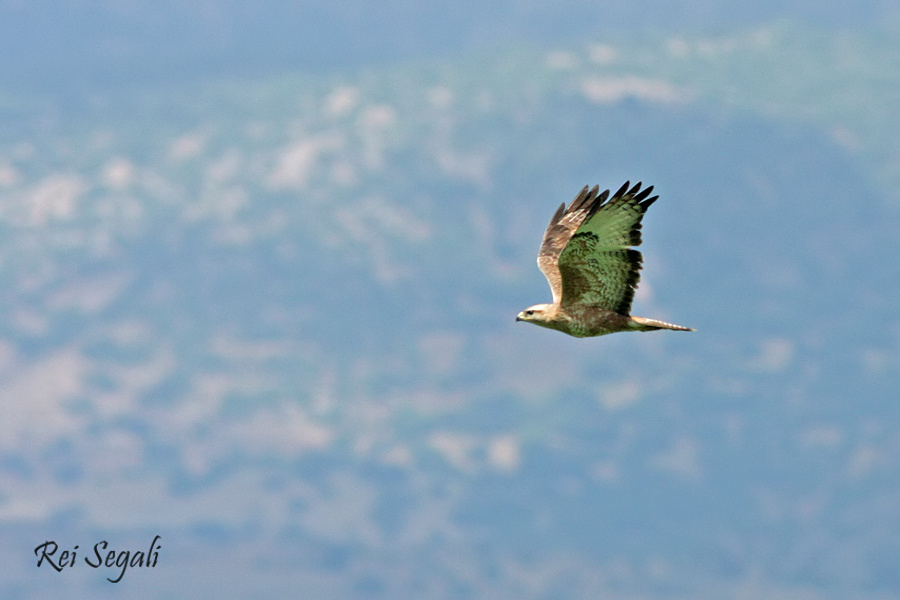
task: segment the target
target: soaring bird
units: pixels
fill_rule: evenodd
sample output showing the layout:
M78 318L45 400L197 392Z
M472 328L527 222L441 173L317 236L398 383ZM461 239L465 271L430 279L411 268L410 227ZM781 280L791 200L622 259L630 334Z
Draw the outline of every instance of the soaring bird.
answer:
M599 193L599 186L585 186L568 207L563 203L553 216L544 235L537 261L551 288L553 304L537 304L520 312L515 319L557 330L576 337L592 337L623 331L648 331L664 329L682 331L695 331L690 328L657 320L629 315L642 263L642 254L633 247L641 244L641 221L646 211L659 196L648 197L653 189L653 185L641 191L641 182L631 187L627 181L610 199L610 190Z

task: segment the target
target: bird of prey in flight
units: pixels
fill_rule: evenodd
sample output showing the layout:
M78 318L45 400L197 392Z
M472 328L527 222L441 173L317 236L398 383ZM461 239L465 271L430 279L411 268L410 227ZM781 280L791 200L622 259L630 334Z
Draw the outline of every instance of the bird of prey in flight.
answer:
M646 211L659 196L648 197L654 186L642 190L640 181L630 189L627 181L611 198L609 189L599 194L599 185L590 189L586 185L568 207L563 203L553 216L544 235L537 261L551 288L553 304L538 304L520 312L515 319L557 330L576 337L598 336L621 331L648 331L664 329L682 331L695 331L690 328L629 314L642 265L642 254L632 247L641 245L641 221Z

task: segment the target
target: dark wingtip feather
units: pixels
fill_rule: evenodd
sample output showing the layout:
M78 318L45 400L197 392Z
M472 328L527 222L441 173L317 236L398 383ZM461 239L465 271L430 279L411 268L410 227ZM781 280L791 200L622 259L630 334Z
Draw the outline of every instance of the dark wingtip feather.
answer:
M630 181L626 181L613 195L613 199L620 197L626 193L629 188L630 184Z
M650 186L638 193L639 194L634 195L634 200L638 202L642 201L649 196L653 189L653 186Z
M585 185L575 197L569 205L569 212L577 210L583 206L589 197L590 191L589 185Z
M649 206L653 204L659 197L660 196L656 195L645 200L640 203L640 206L646 210Z

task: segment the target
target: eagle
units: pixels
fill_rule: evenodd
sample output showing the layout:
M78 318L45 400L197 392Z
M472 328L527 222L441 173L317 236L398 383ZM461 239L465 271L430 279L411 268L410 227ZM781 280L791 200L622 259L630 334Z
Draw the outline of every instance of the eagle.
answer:
M552 292L553 304L537 304L520 312L515 319L560 331L575 337L592 337L623 331L650 331L657 330L696 331L691 328L629 314L642 265L642 254L632 247L641 245L641 220L649 207L659 196L650 196L653 185L641 191L641 182L631 187L627 181L611 198L609 189L599 194L599 186L584 187L567 208L564 202L553 216L544 235L537 260L538 266L548 281Z

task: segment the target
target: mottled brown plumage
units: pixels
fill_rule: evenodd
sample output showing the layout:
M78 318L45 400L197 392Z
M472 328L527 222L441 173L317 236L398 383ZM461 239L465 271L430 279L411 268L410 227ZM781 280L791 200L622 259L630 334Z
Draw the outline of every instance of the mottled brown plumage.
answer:
M550 284L554 303L536 305L519 313L516 319L558 330L577 337L592 337L622 331L647 331L663 329L693 331L687 327L629 315L642 263L642 254L631 247L641 245L641 221L646 211L659 196L650 197L653 185L641 191L641 182L632 187L627 181L610 199L609 189L599 194L599 185L591 189L586 185L568 207L562 204L553 216L544 235L538 257L538 265Z

